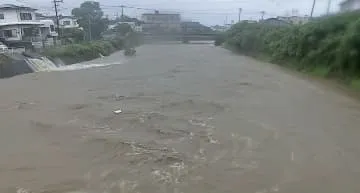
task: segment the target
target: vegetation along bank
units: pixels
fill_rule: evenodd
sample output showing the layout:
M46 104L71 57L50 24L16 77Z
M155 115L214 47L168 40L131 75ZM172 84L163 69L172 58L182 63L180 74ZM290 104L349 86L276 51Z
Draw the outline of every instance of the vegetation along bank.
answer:
M276 26L263 23L248 23L242 22L235 25L223 35L218 37L216 44L218 45L223 44L229 48L246 55L270 59L270 61L302 71L308 72L320 76L336 78L360 89L360 12L351 12L337 15L318 18L314 18L311 22L303 25L283 26Z

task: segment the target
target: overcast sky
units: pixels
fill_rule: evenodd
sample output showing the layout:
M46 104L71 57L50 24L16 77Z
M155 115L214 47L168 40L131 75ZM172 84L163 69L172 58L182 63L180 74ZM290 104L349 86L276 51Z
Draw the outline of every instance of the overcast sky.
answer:
M309 15L313 0L98 0L103 7L105 14L111 17L121 13L121 9L112 6L124 5L144 8L157 9L161 12L170 12L172 11L181 13L184 20L188 20L199 21L207 25L224 24L225 22L230 23L238 20L238 9L243 8L241 19L251 19L258 20L260 17L260 11L266 11L265 17L272 17L296 14L297 15ZM53 14L51 0L1 0L1 3L21 4L38 8L40 12L47 14ZM65 3L60 4L61 12L65 15L70 14L72 8L79 6L83 0L63 0ZM316 0L315 15L320 15L326 13L328 0ZM147 11L136 9L125 9L125 14L140 18L141 14ZM338 4L343 0L332 0L331 9L332 13L338 11Z

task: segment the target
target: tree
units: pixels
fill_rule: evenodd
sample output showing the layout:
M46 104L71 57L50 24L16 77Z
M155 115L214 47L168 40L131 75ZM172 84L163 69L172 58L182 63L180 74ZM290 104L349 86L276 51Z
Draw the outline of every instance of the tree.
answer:
M115 32L122 36L124 36L129 33L133 32L133 31L130 25L126 23L122 23L118 25L114 28L114 30Z
M97 39L101 38L101 33L105 31L107 28L108 24L108 20L104 18L103 17L104 14L100 6L99 2L91 1L86 1L80 5L80 8L73 8L72 13L78 20L79 25L84 29L88 40Z

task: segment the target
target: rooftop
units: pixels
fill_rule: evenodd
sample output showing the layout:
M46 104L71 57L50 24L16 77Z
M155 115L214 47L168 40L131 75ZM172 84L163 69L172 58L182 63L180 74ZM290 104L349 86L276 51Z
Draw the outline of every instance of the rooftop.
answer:
M38 10L30 7L24 6L20 6L12 4L1 4L0 7L0 9L20 9L35 10L33 11Z
M141 15L179 15L180 17L180 14L178 13L145 13Z

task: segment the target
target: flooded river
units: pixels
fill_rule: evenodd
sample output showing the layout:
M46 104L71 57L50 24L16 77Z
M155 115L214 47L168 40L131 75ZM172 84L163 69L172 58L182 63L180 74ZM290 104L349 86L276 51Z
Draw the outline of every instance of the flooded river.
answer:
M85 64L94 63L96 67L77 70L71 68L61 71L36 73L0 80L0 192L9 193L230 193L269 193L273 192L290 193L360 193L360 103L338 92L316 83L293 76L273 66L208 45L146 45L138 49L138 56L126 59L120 53ZM113 113L119 109L122 113Z

